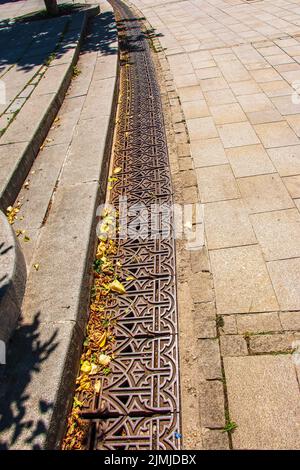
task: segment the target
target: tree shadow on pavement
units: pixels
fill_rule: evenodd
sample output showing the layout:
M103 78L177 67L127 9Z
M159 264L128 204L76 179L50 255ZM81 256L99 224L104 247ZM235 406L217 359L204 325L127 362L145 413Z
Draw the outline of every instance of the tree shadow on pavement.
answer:
M42 437L46 435L46 427L43 420L43 416L52 408L52 404L42 400L39 401L38 419L34 421L26 418L27 401L30 395L28 387L34 375L40 371L42 362L43 364L58 346L57 337L58 331L54 330L47 340L41 341L39 329L40 325L40 312L34 316L32 323L21 325L15 332L8 346L6 365L0 366L0 450L9 449L17 440L21 434L26 436L26 443L31 444L33 449L40 448L39 444L34 444Z
M10 72L11 67L15 66L17 70L26 71L36 68L45 64L49 65L54 58L61 58L65 53L74 48L74 44L78 39L78 27L75 27L71 20L74 15L78 14L78 10L74 10L74 13L62 15L54 18L44 18L37 20L32 17L14 23L0 22L0 78L5 80L5 75ZM115 42L116 38L114 15L110 12L104 12L99 15L90 19L89 24L89 50L99 51L105 54L113 54L117 53L116 48L110 46Z

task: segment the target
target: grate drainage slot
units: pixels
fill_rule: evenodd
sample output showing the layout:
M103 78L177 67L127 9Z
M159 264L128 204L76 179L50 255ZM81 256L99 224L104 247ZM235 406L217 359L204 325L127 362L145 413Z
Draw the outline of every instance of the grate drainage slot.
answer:
M130 275L130 280L124 282L127 294L110 298L106 310L115 323L115 336L114 359L111 364L111 374L107 376L93 375L92 381L101 381L100 392L84 400L85 406L81 412L81 417L90 423L88 445L90 449L162 450L180 449L179 383L178 362L178 340L175 269L175 251L173 235L173 214L166 229L160 220L154 237L148 232L146 220L144 237L117 239L118 252L116 256ZM121 169L110 191L109 203L118 208L120 196L126 196L128 206L142 203L150 211L155 206L172 208L172 193L167 146L159 87L157 81L155 69L147 39L141 29L140 22L123 2L111 0L115 12L118 26L120 53L120 81L118 119L116 124L113 153L113 166ZM129 214L129 223L135 218Z

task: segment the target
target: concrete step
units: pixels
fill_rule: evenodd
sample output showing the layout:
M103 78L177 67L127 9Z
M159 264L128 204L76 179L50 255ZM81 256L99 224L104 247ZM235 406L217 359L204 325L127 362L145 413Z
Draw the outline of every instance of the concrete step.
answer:
M0 210L0 341L7 343L17 324L21 311L22 302L25 289L26 279L26 267L24 257L14 232L5 215Z
M73 80L59 114L48 135L45 147L38 153L26 183L17 198L22 205L14 228L19 231L19 240L25 255L28 269L28 278L22 311L22 321L11 342L5 381L0 392L2 397L0 406L6 418L2 424L3 431L0 440L3 448L31 449L36 448L58 448L65 430L67 414L71 404L87 316L91 276L90 271L96 237L96 208L103 200L108 170L116 95L118 56L117 34L113 14L108 2L100 1L101 14L93 19L78 62L79 76ZM17 439L13 438L17 427L21 431ZM107 44L103 45L103 38L107 38ZM22 400L22 417L19 407Z
M99 6L97 5L71 15L65 33L57 51L56 59L47 67L39 67L33 80L29 80L27 87L34 85L34 90L30 89L27 98L22 98L22 106L18 113L0 139L0 164L1 168L0 185L0 209L4 211L14 202L23 184L35 158L46 136L61 105L72 77L73 67L76 63L88 18L99 12Z

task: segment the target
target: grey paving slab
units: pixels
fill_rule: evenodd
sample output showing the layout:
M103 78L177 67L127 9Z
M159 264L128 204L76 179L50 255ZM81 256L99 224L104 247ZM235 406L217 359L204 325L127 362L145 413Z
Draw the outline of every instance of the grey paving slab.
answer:
M63 144L70 144L73 137L73 133L76 125L80 117L80 114L85 100L85 96L79 96L77 97L65 99L63 103L57 116L57 120L53 123L47 136L47 139L49 139L46 144L47 147L54 145Z
M226 149L226 155L231 165L233 171L236 178L250 176L272 173L276 171L275 167L273 166L272 162L263 146L259 144Z
M300 258L293 258L295 259L290 259L274 261L267 263L268 268L279 304L282 310L300 310L300 292L299 287L300 265Z
M279 308L267 269L259 247L255 245L241 247L212 250L210 254L214 279L216 299L218 314L227 314L256 312L275 311Z
M31 234L32 229L37 229L41 227L56 184L61 170L62 165L65 159L68 146L65 144L59 144L48 147L45 147L39 154L32 167L31 171L27 177L26 182L19 194L18 197L22 205L20 209L19 216L14 225L15 230L25 230Z
M211 202L239 198L239 194L237 185L231 169L230 165L218 165L210 167L198 168L197 171L198 187L199 187L201 202Z
M279 318L279 314L276 312L269 312L267 313L260 313L254 314L254 313L247 315L236 315L236 321L237 325L238 333L242 334L249 333L259 333L281 331L281 322Z
M298 210L295 208L285 210L268 212L250 215L250 219L266 260L268 261L275 260L300 257L300 238L294 235L300 233L300 215Z
M216 165L220 165L228 163L228 162L221 140L218 138L209 139L195 140L191 141L190 147L193 160L196 168L201 167L206 167Z
M262 175L238 179L238 185L245 203L247 205L249 212L253 213L264 212L275 210L285 209L294 207L294 204L287 191L278 174L269 174L267 175Z
M84 183L66 187L62 187L57 190L47 224L43 229L42 236L34 255L36 263L40 264L39 271L31 270L27 283L27 293L24 301L23 312L24 322L28 321L36 311L41 311L40 322L60 321L62 319L76 322L83 327L86 320L86 312L83 301L83 291L87 296L89 279L87 269L91 253L90 248L95 236L95 214L97 202L98 182L93 183ZM76 255L76 269L70 277L70 260ZM62 289L62 279L65 284ZM58 234L64 234L63 238ZM60 277L56 276L59 271Z
M238 246L256 244L257 241L250 222L247 212L240 199L205 204L204 211L205 232L206 232L208 248L210 249L214 249Z
M229 357L224 359L225 374L228 393L230 419L237 423L237 428L232 435L233 449L299 449L300 445L299 423L300 415L299 389L294 366L290 356L262 356L253 357ZM289 393L285 393L288 388Z
M67 154L66 160L61 178L62 185L76 184L80 182L97 181L101 171L102 157L105 147L107 131L109 126L108 119L100 116L101 117L84 120L79 123L75 130L73 139ZM81 157L85 155L84 159Z
M271 149L268 149L268 153L280 176L289 176L296 175L300 174L300 145L295 146L291 145L290 146Z

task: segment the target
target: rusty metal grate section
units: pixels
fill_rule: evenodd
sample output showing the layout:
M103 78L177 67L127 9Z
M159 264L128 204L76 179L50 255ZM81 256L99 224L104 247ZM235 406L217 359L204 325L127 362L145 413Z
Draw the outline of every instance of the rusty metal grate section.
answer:
M126 294L112 299L107 308L116 321L116 332L115 359L112 364L112 374L103 378L99 396L93 396L87 404L85 417L92 420L89 449L125 449L129 450L180 449L178 349L173 222L172 217L166 230L165 224L158 224L155 236L148 234L148 225L145 220L145 232L141 238L132 236L118 240L118 258L131 279L125 282ZM119 1L112 1L118 22L121 55L120 66L120 85L118 119L116 127L113 154L113 165L122 169L111 191L110 203L118 207L120 196L126 197L129 206L143 202L149 210L155 204L169 209L172 205L172 194L167 146L159 88L148 42L140 26L140 20L134 17L129 8ZM93 380L100 380L96 375Z

